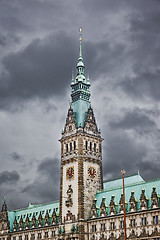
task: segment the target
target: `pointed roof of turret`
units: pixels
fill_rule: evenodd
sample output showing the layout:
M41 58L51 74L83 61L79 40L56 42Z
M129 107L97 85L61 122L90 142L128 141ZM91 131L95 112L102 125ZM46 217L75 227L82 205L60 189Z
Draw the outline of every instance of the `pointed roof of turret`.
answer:
M3 203L1 212L6 212L7 210L7 205L5 195L3 198Z

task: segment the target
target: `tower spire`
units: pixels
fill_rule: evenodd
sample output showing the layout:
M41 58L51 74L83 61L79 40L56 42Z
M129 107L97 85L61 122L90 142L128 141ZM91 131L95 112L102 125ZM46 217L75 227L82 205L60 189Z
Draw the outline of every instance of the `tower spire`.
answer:
M84 126L86 115L90 106L90 84L89 79L87 80L84 73L85 65L84 67L82 52L82 28L80 28L79 33L80 34L79 37L79 53L77 67L77 75L75 79L74 78L73 74L72 76L72 80L71 85L72 89L71 96L72 101L71 103L71 107L73 110L75 116L75 121L78 128Z
M78 72L77 75L83 75L84 77L84 69L85 67L83 62L82 51L82 29L81 27L79 31L80 35L79 40L80 41L79 54L78 60L77 67Z
M79 59L82 60L83 60L82 53L82 28L80 28L79 33L80 31L80 35L79 39L80 43L79 54Z

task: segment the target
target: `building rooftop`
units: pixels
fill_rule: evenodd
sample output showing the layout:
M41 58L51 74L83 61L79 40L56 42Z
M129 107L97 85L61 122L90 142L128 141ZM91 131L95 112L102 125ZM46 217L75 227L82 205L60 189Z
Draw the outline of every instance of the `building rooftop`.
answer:
M13 228L13 223L16 216L17 222L19 222L22 215L23 220L24 222L27 216L27 213L30 220L31 220L34 214L37 220L41 211L41 213L43 218L45 218L45 216L48 209L49 216L52 216L53 211L55 210L57 217L59 216L59 201L52 201L54 202L50 202L41 204L28 204L30 205L26 208L19 209L12 211L8 211L8 215L10 223L10 229L12 232Z
M144 181L142 177L139 174L131 176L125 177L125 194L126 208L126 212L129 212L129 201L131 196L131 192L134 192L134 196L136 200L137 204L137 211L139 211L140 207L140 197L143 189L144 191L145 189L145 195L147 199L148 203L148 209L152 208L151 207L151 195L154 187L156 188L156 192L159 197L160 197L160 179L157 179L148 181ZM114 196L114 201L116 205L116 209L117 215L119 212L119 203L121 196L122 193L123 195L123 188L122 179L116 179L118 180L107 181L109 182L104 182L104 188L103 190L98 192L95 197L96 201L96 205L97 209L100 209L100 206L103 198L105 198L105 204L107 208L106 210L106 214L109 214L109 207L112 196Z

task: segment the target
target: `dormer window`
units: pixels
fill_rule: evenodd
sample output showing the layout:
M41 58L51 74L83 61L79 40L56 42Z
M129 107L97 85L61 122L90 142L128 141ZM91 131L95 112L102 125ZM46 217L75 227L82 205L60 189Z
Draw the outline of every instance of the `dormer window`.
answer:
M72 131L72 125L69 126L69 131Z

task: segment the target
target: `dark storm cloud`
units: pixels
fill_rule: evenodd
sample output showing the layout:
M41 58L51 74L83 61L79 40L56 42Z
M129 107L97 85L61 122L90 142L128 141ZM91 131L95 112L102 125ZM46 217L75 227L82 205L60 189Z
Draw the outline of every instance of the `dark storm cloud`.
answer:
M23 101L37 97L42 98L46 98L54 96L59 96L63 94L66 88L70 85L71 79L71 72L77 61L78 55L78 49L79 47L75 41L63 33L53 36L49 36L41 40L37 39L33 40L24 50L10 54L3 59L4 70L1 75L0 96L1 102L0 107L10 110L14 109L19 109L20 105L23 106ZM92 81L97 79L102 73L102 76L106 72L110 73L118 64L118 62L122 62L125 50L124 45L118 44L113 47L108 42L101 41L103 42L96 43L86 42L83 49L86 66L86 75L88 71L92 74ZM16 105L15 106L10 107L10 105Z
M159 15L160 8L160 4L155 1L157 7L156 8L150 5L150 9L148 5L142 10L137 10L134 14L130 14L127 19L128 19L130 28L129 27L130 35L131 47L128 53L128 57L130 55L132 63L133 77L127 76L120 84L120 85L124 91L129 95L127 96L142 98L150 97L154 100L160 100L160 95L159 91L160 87L160 82L159 80L160 72L159 68L160 64L160 43L159 45L160 39L160 26L156 23L160 22L160 13Z
M41 201L47 201L52 200L59 199L59 195L60 177L60 162L55 158L46 158L42 160L38 167L37 172L38 170L38 175L33 183L26 186L21 192L29 195L33 197L33 199L37 199L37 201L39 201L38 199L41 199Z
M2 0L1 2L0 15L0 22L1 28L10 32L21 32L21 33L34 31L37 30L38 26L37 25L41 24L41 28L46 27L50 23L45 22L45 18L46 19L48 20L48 16L50 16L50 21L52 21L55 14L56 17L62 5L58 3L60 2L55 0L55 1L46 0L46 1L37 0L31 1L33 0L25 0L17 1L7 0ZM54 23L52 23L52 28L54 25Z
M116 121L113 121L113 120L109 122L111 129L131 129L141 133L146 132L152 131L156 125L154 121L152 120L142 111L138 109L134 109L133 111L129 110L126 112L125 112L123 117L119 119L116 119Z
M123 65L124 60L126 55L126 51L125 44L120 43L116 43L113 45L107 39L104 41L99 41L98 43L86 42L84 46L85 58L85 60L87 68L91 74L92 78L92 80L97 80L101 75L104 76L110 76L116 69L120 67L121 63Z
M26 99L36 97L40 97L45 98L51 95L55 95L62 94L65 90L66 86L68 86L70 82L71 74L71 68L72 70L74 56L73 55L73 46L74 44L72 40L63 34L60 34L56 36L51 36L42 40L38 39L32 41L29 46L22 51L6 56L3 61L7 74L2 74L1 79L2 83L0 89L0 97L3 101L5 98L8 102L8 99ZM2 84L5 83L5 86Z
M137 173L138 170L142 171L142 176L144 175L143 168L144 163L144 159L147 153L147 151L146 147L141 144L136 143L136 141L132 138L131 138L126 134L121 131L121 132L116 133L112 133L109 138L108 136L107 144L105 150L105 155L106 159L103 159L104 167L104 173L110 173L114 179L115 178L120 177L121 173L120 172L121 169L125 169L127 174L132 174Z
M15 184L20 178L19 173L18 175L17 171L2 171L4 172L0 172L0 185L5 184Z
M136 73L136 76L131 78L125 79L127 80L122 81L120 85L126 93L130 96L134 98L136 97L141 98L145 98L149 97L159 101L160 99L160 91L159 93L160 85L160 80L159 78L160 74L160 70L158 69L153 72L151 72L147 70L144 72L140 73Z

